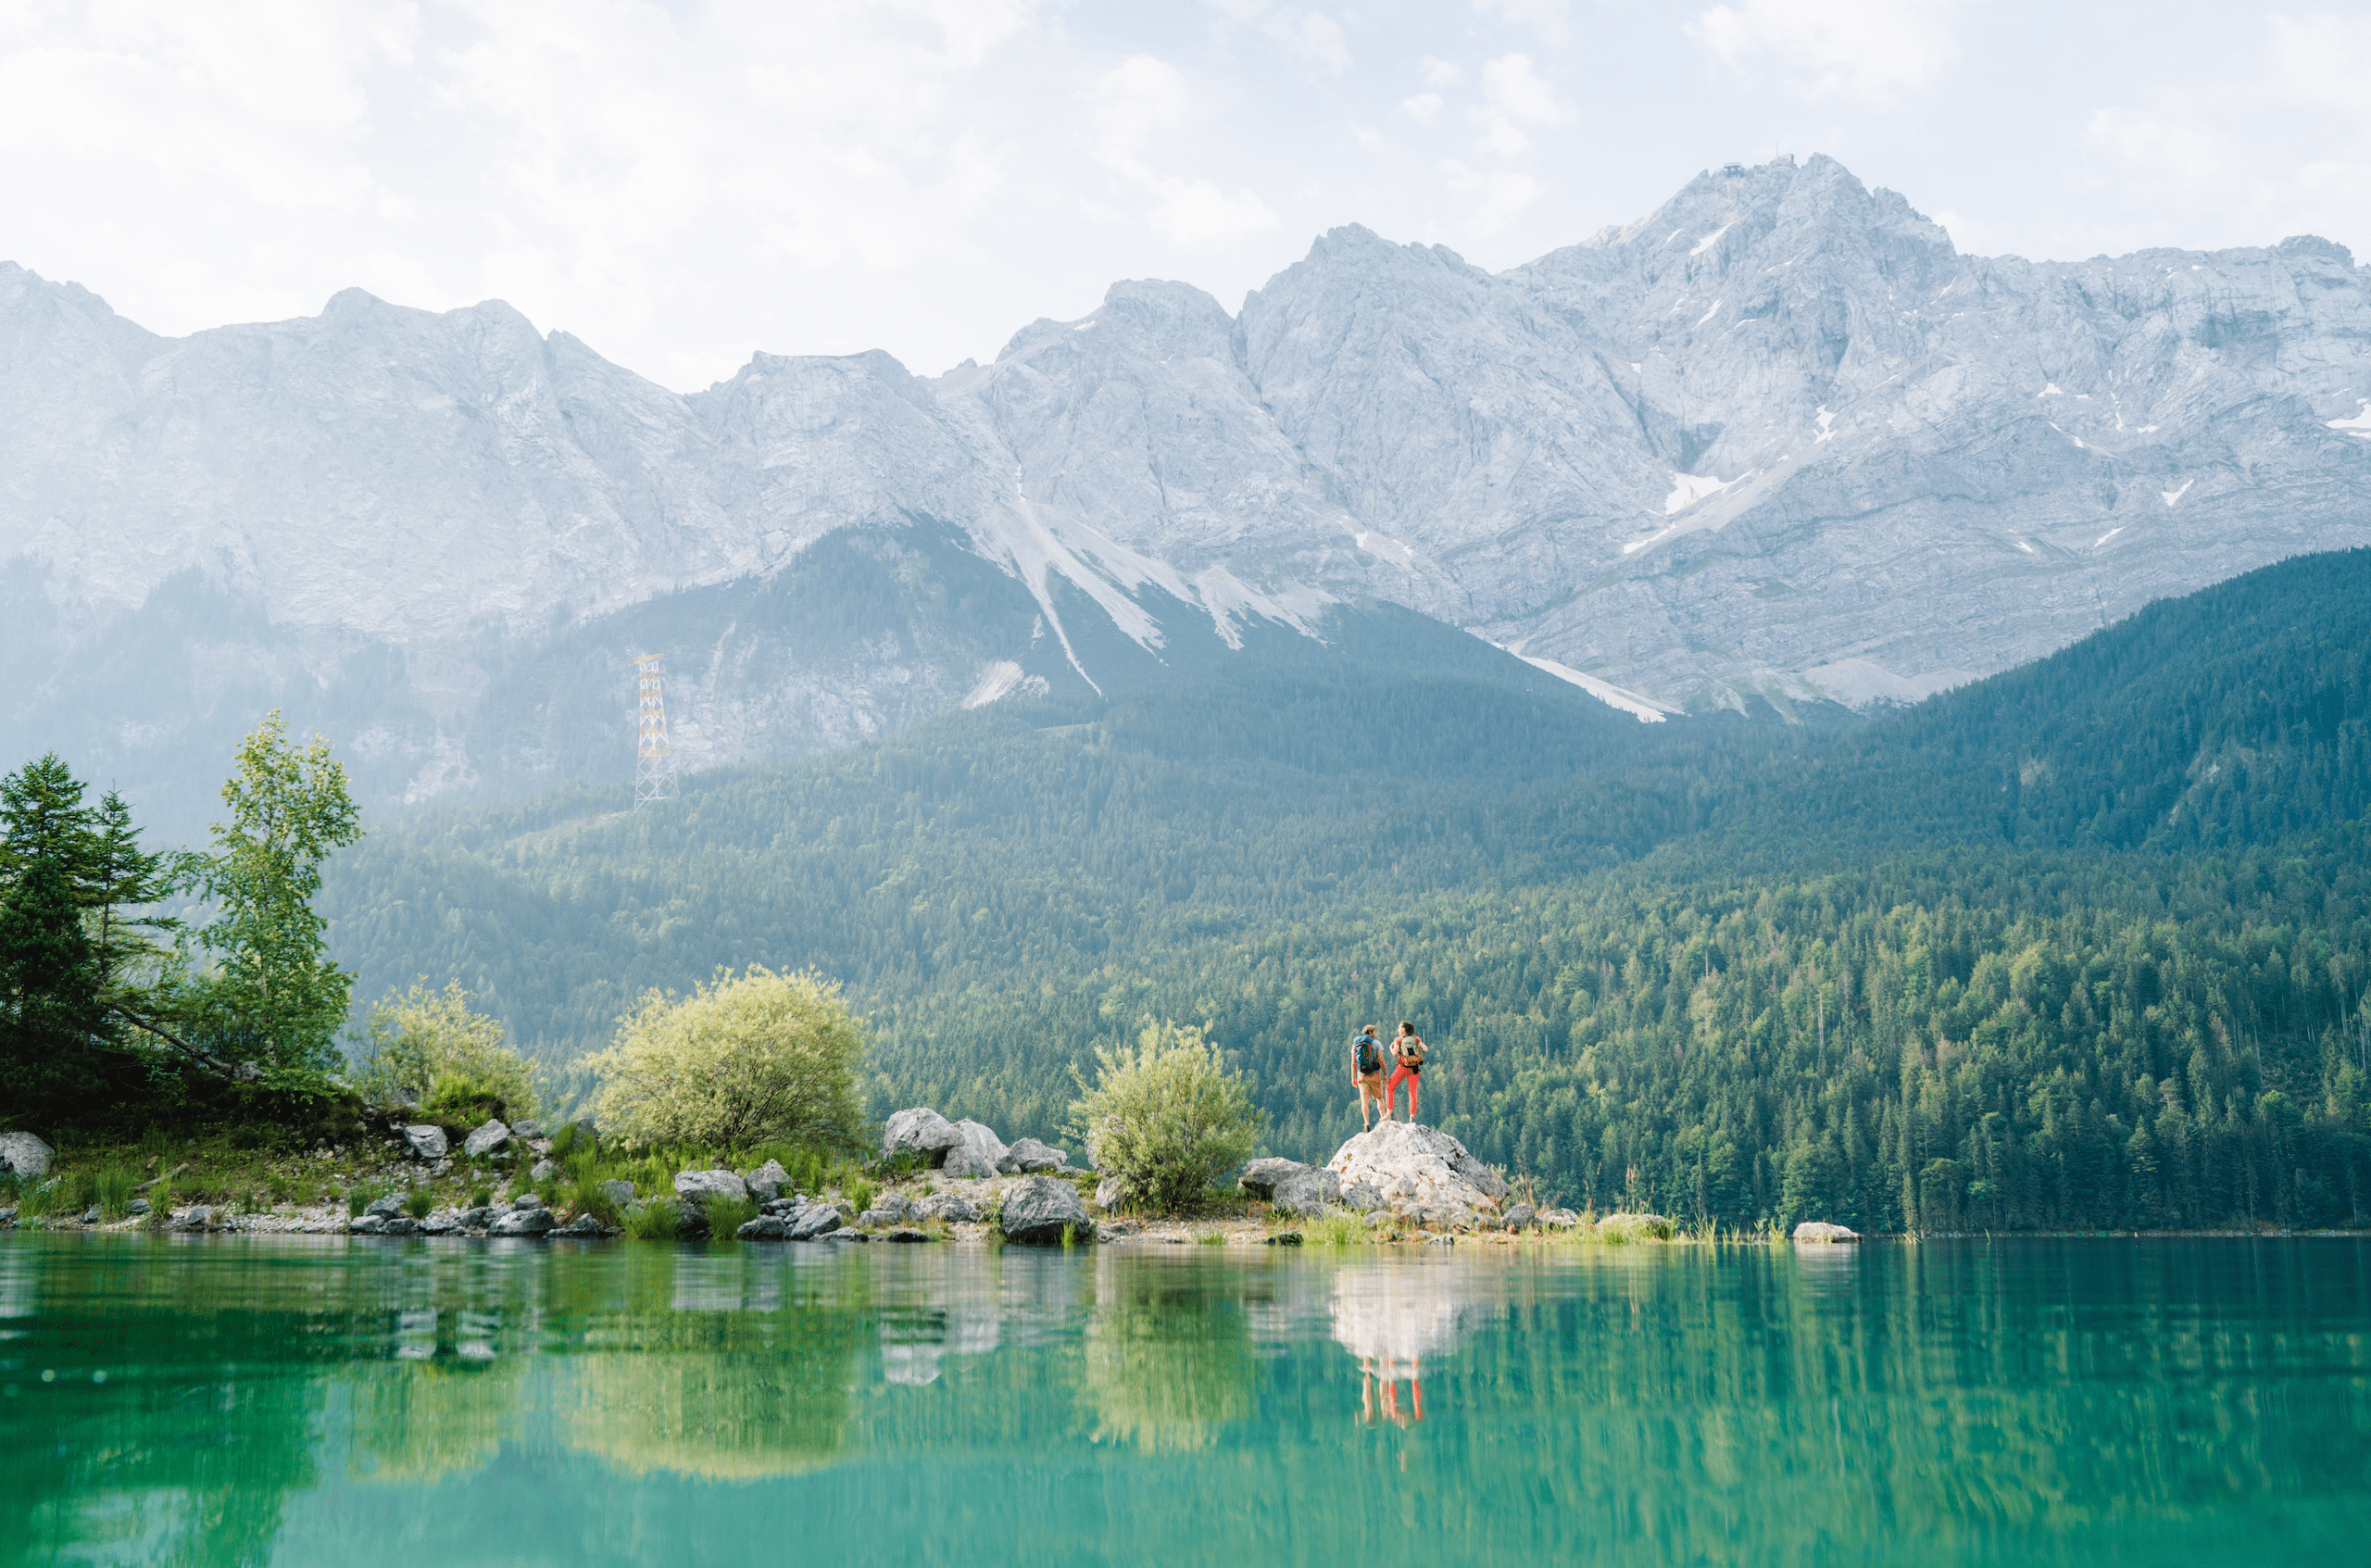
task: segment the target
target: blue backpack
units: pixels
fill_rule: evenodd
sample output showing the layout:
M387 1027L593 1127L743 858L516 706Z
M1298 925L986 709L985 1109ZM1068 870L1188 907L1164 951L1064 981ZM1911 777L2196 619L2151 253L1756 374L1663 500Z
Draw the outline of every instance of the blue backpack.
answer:
M1372 1035L1361 1034L1354 1037L1355 1058L1358 1072L1362 1075L1380 1073L1383 1065L1379 1045Z

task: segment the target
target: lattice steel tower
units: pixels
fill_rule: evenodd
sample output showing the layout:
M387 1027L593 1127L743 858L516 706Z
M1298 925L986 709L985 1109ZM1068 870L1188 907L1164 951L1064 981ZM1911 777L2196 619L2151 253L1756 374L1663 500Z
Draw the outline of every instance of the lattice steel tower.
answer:
M651 655L636 658L639 695L637 754L634 797L634 808L676 798L677 784L663 702L660 656Z

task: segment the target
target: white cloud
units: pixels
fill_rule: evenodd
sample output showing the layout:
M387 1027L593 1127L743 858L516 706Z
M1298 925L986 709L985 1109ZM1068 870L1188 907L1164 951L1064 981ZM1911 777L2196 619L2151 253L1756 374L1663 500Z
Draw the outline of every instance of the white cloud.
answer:
M1147 164L1144 155L1153 133L1181 126L1193 107L1192 94L1182 71L1153 56L1136 54L1101 77L1091 94L1098 134L1096 156L1102 164L1155 197L1146 220L1153 231L1173 244L1189 246L1223 245L1277 225L1277 216L1248 188L1228 194L1211 181L1163 174Z
M1934 85L1958 63L1960 49L1953 24L1960 0L1740 0L1740 4L1713 6L1687 27L1688 35L1731 68L1741 69L1759 56L1773 56L1789 71L1788 88L1807 99L1844 99L1880 109L1900 107L1905 95Z
M1397 107L1399 111L1423 124L1432 124L1445 103L1440 94L1426 92L1402 100Z
M1531 175L1514 169L1475 170L1460 162L1449 161L1440 166L1451 192L1471 198L1471 222L1475 232L1485 237L1498 233L1536 201L1547 187Z
M1509 54L1487 62L1481 70L1485 102L1469 112L1481 130L1476 146L1499 157L1519 157L1531 151L1534 144L1528 132L1571 124L1577 115L1574 107L1560 98L1527 54Z
M1559 46L1566 41L1568 31L1569 0L1474 0L1475 12L1513 24L1530 28L1547 44Z
M1428 89L1444 90L1461 85L1464 80L1464 72L1461 67L1452 62L1426 56L1420 61L1420 75L1424 85Z
M1291 52L1338 75L1351 64L1346 38L1339 25L1321 12L1272 6L1268 0L1214 0L1215 7L1235 20L1256 27L1262 34Z

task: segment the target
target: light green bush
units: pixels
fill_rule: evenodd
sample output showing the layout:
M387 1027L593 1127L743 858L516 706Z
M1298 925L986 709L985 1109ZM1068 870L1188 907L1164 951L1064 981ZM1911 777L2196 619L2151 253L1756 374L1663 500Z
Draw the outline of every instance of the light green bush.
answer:
M866 1141L856 1075L867 1045L861 1022L849 1010L836 985L809 972L783 974L754 965L739 977L724 970L685 999L653 990L621 1023L617 1045L591 1060L601 1085L596 1101L601 1126L620 1138L637 1144L746 1148L777 1138L853 1149Z
M535 1114L536 1098L532 1069L521 1053L504 1044L505 1033L500 1022L470 1010L470 995L454 981L442 991L431 990L423 981L371 1007L366 1041L355 1062L354 1083L367 1100L388 1104L406 1095L429 1102L444 1087L458 1111L465 1111L481 1098L502 1110L485 1111L512 1121Z
M1135 1046L1098 1051L1099 1077L1091 1088L1080 1076L1081 1098L1071 1107L1076 1132L1084 1139L1095 1169L1120 1184L1123 1205L1167 1212L1191 1211L1206 1206L1213 1180L1251 1155L1261 1123L1248 1075L1227 1070L1218 1048L1204 1039L1200 1029L1166 1022L1146 1024Z

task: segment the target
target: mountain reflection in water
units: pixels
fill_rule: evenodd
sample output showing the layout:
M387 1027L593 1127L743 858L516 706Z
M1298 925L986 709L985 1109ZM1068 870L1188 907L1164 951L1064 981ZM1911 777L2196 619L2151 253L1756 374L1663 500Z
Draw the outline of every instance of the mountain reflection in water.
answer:
M1953 1243L1857 1248L1636 1248L1455 1257L1167 1251L621 1246L0 1234L0 1563L608 1563L803 1561L888 1564L970 1558L1178 1563L1687 1562L2352 1561L2371 1524L2371 1246L2358 1240Z

